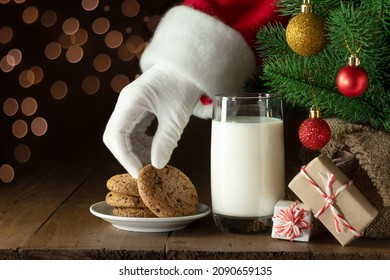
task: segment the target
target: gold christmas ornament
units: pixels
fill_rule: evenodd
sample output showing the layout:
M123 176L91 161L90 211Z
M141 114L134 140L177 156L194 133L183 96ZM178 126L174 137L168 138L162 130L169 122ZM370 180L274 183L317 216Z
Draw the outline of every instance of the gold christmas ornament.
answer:
M301 6L301 13L292 18L289 22L286 29L286 38L287 42L291 49L300 55L304 56L308 56L316 54L323 50L326 46L327 42L327 32L324 18L321 16L313 13L312 5L309 0L305 0Z

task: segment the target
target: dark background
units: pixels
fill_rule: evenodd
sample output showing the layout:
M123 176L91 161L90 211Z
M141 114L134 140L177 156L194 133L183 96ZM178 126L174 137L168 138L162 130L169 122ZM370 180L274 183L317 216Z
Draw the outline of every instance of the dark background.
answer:
M149 40L161 15L168 9L181 1L167 0L144 0L140 1L132 0L111 1L105 0L95 1L99 5L90 12L84 9L82 0L59 1L17 0L0 0L0 31L6 27L12 29L13 35L10 41L0 43L0 59L4 59L9 51L16 48L22 52L22 61L9 72L0 71L0 166L6 165L11 167L17 177L46 159L61 159L99 154L110 154L101 141L105 125L114 107L119 91L111 85L112 79L118 74L127 77L129 83L140 73L139 60L142 50L135 54L131 60L123 61L117 54L119 48L109 48L105 42L105 35L112 30L122 33L124 45L127 39L134 35L141 36L145 43ZM177 148L174 152L171 163L175 165L209 165L210 134L210 121L192 118L186 128ZM78 63L71 63L66 57L67 46L62 46L60 57L54 60L46 58L45 49L50 42L59 42L63 33L62 24L69 18L76 18L79 22L79 27L88 33L88 40L80 46L83 50L83 57ZM294 160L299 146L296 135L297 124L300 119L294 114L290 114L287 108L285 115L287 161ZM22 72L36 66L43 70L43 80L26 88L21 85L19 81ZM82 87L84 78L92 75L100 81L100 87L95 94L86 94ZM108 55L112 60L108 71L100 72L93 67L93 62L98 54ZM100 17L104 17L110 21L110 29L104 34L96 34L92 28L93 21ZM36 117L44 118L48 125L46 133L37 137L31 130L31 124ZM51 94L51 87L57 80L66 83L68 89L65 98L55 99ZM33 115L27 116L21 111L21 103L28 97L33 97L37 103L37 109ZM12 128L17 120L23 120L28 126L27 134L21 138L15 137ZM10 98L15 99L19 105L17 112L10 116L5 114L5 101ZM57 17L53 26L45 27L42 22L42 15L47 11L55 12ZM38 16L34 22L26 23L22 17L32 8L38 11ZM20 144L27 148L27 154L21 156L26 159L21 162L17 151ZM135 12L130 16L123 11L125 6Z

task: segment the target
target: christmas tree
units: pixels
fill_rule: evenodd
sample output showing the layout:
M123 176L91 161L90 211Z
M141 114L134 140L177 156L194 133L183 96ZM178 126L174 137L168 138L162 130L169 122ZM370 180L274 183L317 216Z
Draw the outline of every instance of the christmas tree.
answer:
M259 80L248 83L250 91L261 85L267 87L268 91L283 95L285 104L308 111L311 106L315 105L319 106L323 117L335 117L351 123L364 123L378 130L390 131L390 0L353 0L349 1L331 0L314 1L292 0L280 0L277 5L282 16L293 18L302 12L300 7L303 2L313 4L313 12L324 19L326 32L326 46L319 52L312 55L301 55L291 49L286 39L286 28L281 24L268 25L259 30L257 37L257 53L263 59L262 70ZM368 88L358 97L351 98L342 94L336 84L336 77L340 70L345 67L352 53L360 59L360 67L365 70L368 75ZM318 40L316 31L312 38L308 47ZM294 30L298 37L305 26ZM312 25L310 21L305 25Z

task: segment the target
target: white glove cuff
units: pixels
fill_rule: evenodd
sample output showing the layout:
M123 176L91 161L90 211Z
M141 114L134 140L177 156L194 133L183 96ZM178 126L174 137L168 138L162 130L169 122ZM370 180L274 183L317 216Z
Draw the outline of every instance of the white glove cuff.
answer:
M255 72L256 65L254 52L249 46L239 32L231 28L215 18L209 15L186 6L177 6L168 11L166 15L162 18L156 30L150 43L143 53L140 63L142 70L145 71L155 64L157 64L175 69L181 73L190 81L210 96L220 93L235 93L242 89L244 81Z

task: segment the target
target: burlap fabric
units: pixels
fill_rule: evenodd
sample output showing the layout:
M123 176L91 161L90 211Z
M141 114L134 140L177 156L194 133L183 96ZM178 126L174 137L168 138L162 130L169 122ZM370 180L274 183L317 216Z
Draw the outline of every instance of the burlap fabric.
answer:
M370 238L390 238L390 133L372 130L369 126L352 124L336 119L326 119L332 130L332 137L330 141L320 152L327 155L340 169L347 177L353 180L354 184L366 197L375 207L379 212L376 218L365 231L365 237ZM306 151L302 155L306 162L315 155Z

